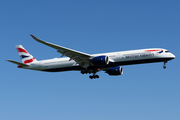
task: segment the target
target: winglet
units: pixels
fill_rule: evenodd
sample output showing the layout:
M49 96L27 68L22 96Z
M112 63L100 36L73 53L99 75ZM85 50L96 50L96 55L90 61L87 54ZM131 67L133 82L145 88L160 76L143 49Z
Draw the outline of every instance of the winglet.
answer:
M59 46L45 41L41 40L33 35L30 34L31 37L38 42L39 42L53 48L58 49L59 49Z
M37 39L36 38L34 35L30 34L30 35L33 39Z

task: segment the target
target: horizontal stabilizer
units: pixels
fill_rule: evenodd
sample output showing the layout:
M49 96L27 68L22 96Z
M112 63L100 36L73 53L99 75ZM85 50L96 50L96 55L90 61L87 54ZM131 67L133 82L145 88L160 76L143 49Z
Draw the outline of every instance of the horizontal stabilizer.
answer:
M5 60L15 64L19 65L23 67L24 66L25 67L29 66L29 65L15 61L11 60Z

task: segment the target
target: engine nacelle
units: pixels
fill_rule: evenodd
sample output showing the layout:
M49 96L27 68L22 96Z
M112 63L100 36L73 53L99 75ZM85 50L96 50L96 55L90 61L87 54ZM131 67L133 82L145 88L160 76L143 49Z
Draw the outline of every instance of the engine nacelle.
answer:
M98 57L94 57L91 61L92 64L93 62L93 65L100 66L108 65L109 64L109 60L108 56L96 56Z
M110 75L122 75L123 73L123 68L119 66L115 67L113 67L108 69L107 71L106 69L106 73L108 73Z

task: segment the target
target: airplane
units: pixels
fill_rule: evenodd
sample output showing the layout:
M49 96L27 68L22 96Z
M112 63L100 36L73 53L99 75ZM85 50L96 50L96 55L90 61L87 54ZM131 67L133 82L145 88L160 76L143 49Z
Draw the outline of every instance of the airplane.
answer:
M33 35L31 35L32 38L38 42L39 42L55 49L61 54L61 57L52 59L38 61L28 52L25 49L22 45L16 45L16 48L23 63L12 60L6 60L10 62L18 65L18 68L21 68L33 70L51 72L73 71L79 71L83 74L94 74L89 76L90 79L100 78L99 77L96 73L100 71L104 71L108 74L112 76L122 75L123 73L123 69L121 66L127 65L140 64L149 63L160 62L164 62L163 69L164 67L165 70L167 61L174 59L176 57L172 53L165 49L159 48L154 48L144 49L125 51L114 52L97 54L89 54L81 52L64 47L54 44L41 40ZM65 57L62 56L67 56Z

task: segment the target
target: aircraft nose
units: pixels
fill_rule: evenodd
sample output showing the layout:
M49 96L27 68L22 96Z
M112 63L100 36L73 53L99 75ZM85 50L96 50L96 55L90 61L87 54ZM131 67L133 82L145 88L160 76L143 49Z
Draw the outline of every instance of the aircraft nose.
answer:
M171 56L174 60L175 56L175 55L171 53Z

